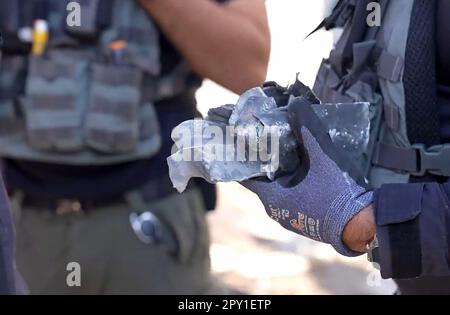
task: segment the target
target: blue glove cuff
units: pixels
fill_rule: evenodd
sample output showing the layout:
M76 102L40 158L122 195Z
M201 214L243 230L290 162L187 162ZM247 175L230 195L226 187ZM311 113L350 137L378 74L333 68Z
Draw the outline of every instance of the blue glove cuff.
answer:
M358 253L351 250L342 242L342 235L346 225L352 218L362 210L370 205L373 201L373 191L361 191L361 193L357 195L351 195L350 199L348 193L342 195L338 198L333 203L327 215L326 222L329 226L325 226L324 231L327 232L323 235L324 241L332 245L336 251L345 256L352 257L361 255L363 253Z

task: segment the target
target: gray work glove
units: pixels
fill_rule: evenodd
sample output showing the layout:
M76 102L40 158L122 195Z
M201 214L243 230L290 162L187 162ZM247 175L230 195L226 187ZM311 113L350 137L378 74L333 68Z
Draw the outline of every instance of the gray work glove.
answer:
M313 111L310 103L305 97L299 97L290 102L288 109L289 122L300 145L301 168L293 175L280 178L273 182L254 180L246 181L243 185L257 194L264 205L269 216L287 229L312 239L332 245L336 251L347 256L354 256L358 254L347 248L342 241L342 234L347 223L358 213L372 203L372 192L364 187L364 179L354 167L351 162L342 155L332 142L327 130Z

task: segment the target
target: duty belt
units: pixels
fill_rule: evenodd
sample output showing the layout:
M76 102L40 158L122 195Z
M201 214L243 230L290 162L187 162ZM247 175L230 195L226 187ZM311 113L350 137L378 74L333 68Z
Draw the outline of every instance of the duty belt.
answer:
M165 198L176 192L169 180L159 179L157 180L153 180L138 188L118 195L117 197L101 199L95 199L59 198L49 198L33 196L19 190L12 190L12 199L22 199L15 201L26 207L28 206L32 208L47 210L52 209L59 215L63 215L76 214L94 210L105 207L128 203L128 195L137 193L145 203L151 203ZM189 188L193 188L192 184Z

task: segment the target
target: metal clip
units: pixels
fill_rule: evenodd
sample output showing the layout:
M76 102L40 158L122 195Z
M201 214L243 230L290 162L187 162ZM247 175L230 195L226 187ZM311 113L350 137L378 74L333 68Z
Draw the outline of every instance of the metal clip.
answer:
M156 244L160 243L163 237L162 225L159 219L152 213L148 211L141 214L140 215L134 212L130 214L129 218L130 222L132 228L139 240L146 244Z

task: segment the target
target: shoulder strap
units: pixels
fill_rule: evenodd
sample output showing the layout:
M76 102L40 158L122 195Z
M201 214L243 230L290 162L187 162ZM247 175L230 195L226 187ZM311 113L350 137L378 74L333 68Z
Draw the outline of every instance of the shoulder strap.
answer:
M342 40L335 50L336 54L333 56L344 62L342 63L346 63L353 59L353 46L355 43L363 41L367 32L368 27L367 22L367 6L370 0L360 0L356 2L354 12L349 30L346 40Z
M367 7L371 0L341 0L334 8L331 15L324 19L316 29L307 36L309 36L318 30L324 28L328 30L337 27L345 27L344 32L329 57L329 61L339 77L345 76L345 70L352 65L354 57L354 44L363 41L375 40L380 27L369 27L367 24ZM382 9L383 16L389 1L386 0L377 0Z

